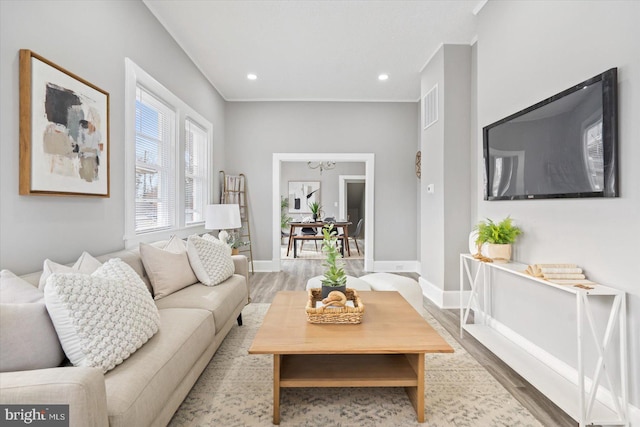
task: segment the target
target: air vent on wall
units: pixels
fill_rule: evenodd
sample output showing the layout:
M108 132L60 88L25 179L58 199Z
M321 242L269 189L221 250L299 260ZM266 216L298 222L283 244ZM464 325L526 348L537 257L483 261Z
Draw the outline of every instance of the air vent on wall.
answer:
M436 85L423 97L423 107L424 125L424 129L426 129L435 123L438 119L438 86Z

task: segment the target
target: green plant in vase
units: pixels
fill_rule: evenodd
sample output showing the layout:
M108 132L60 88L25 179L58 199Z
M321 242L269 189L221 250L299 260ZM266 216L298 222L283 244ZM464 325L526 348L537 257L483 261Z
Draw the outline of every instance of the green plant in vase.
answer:
M494 261L499 262L507 262L511 259L512 246L518 236L522 234L522 230L513 224L513 220L509 216L497 223L490 219L479 222L475 227L478 233L476 241L480 253L480 249L483 244L487 243L488 256Z
M337 231L332 223L322 229L323 236L322 245L322 250L326 257L323 266L327 267L322 280L322 298L326 298L329 292L336 290L346 293L346 288L347 278L344 269L344 262L341 261L342 257L338 248L338 242Z
M320 215L321 206L319 202L313 202L308 204L313 216L313 220L316 221L319 219Z

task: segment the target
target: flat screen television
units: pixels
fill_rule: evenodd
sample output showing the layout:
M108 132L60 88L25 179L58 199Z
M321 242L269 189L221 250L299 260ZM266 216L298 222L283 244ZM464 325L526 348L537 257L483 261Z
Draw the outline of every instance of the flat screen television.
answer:
M617 170L617 68L612 68L534 105L483 128L483 141L485 168L485 200L506 200L551 198L618 197Z

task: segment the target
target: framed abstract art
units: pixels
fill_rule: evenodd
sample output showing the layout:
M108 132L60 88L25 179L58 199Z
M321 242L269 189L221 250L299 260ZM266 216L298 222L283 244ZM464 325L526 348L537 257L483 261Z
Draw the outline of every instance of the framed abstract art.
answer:
M312 203L320 201L320 181L289 181L288 195L289 199L289 213L311 214L311 210L309 206Z
M109 93L31 51L22 49L20 53L20 146L19 189L20 195L43 195L109 197L110 186L109 163Z

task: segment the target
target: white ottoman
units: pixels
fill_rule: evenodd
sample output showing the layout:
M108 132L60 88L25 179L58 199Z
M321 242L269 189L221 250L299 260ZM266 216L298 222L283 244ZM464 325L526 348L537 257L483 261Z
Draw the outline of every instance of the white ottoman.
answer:
M355 277L347 275L347 288L352 288L356 290L364 291L368 291L372 290L371 286L367 283ZM306 287L307 291L311 288L321 288L322 285L321 280L324 276L317 276L308 280Z
M357 279L368 284L372 290L379 291L398 291L422 316L424 313L422 290L420 286L414 279L389 273L374 273L359 277L361 278Z

